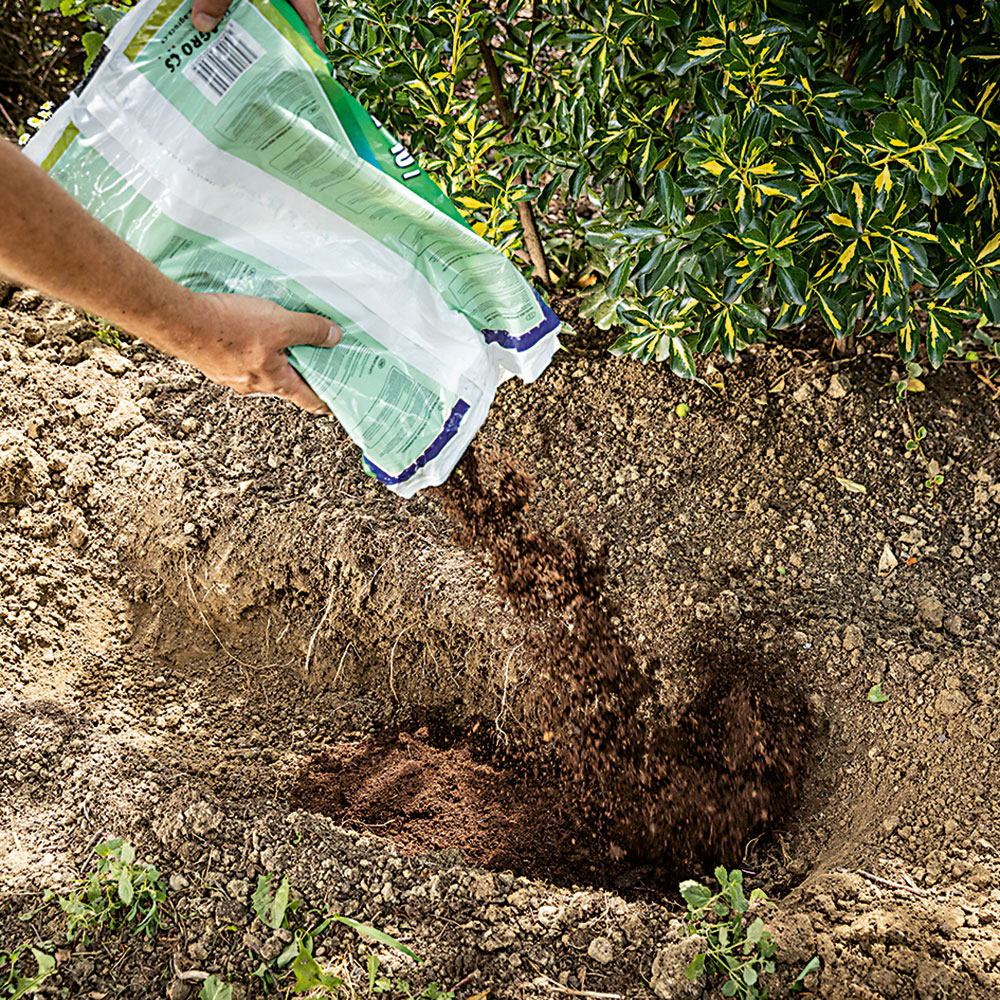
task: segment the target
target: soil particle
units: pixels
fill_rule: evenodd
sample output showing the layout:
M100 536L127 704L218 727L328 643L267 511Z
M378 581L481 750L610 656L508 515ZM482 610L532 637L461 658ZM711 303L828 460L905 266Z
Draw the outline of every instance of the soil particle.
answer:
M860 628L856 625L851 624L845 627L842 638L842 648L847 652L861 648L864 644L864 637Z
M944 621L946 610L941 601L932 596L922 596L917 603L917 612L921 620L932 628L939 629Z
M47 464L31 444L23 433L12 429L0 430L0 503L22 504L32 497L42 492L49 482L49 474Z

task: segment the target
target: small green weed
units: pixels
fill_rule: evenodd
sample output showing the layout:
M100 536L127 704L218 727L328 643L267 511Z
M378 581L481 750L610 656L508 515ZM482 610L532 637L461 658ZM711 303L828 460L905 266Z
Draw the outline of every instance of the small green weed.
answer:
M818 955L810 959L790 985L789 989L792 994L801 994L807 991L805 981L808 975L819 970L821 963Z
M368 985L370 994L379 996L388 994L401 997L405 1000L454 1000L455 992L451 991L441 990L436 983L430 983L420 994L414 994L409 981L398 978L394 980L379 975L380 963L377 955L370 953L367 959Z
M201 989L198 994L198 1000L232 1000L233 989L231 984L224 982L214 975L210 975L205 981Z
M721 888L716 894L696 881L688 880L680 884L680 891L689 908L684 920L688 936L700 935L706 940L706 950L696 956L684 973L692 981L704 972L725 977L721 990L722 996L753 1000L767 997L766 988L759 982L761 973L775 971L773 957L777 949L759 916L748 922L748 911L754 902L767 900L762 889L754 889L748 898L743 894L741 870L728 871L721 866L715 869L715 877Z
M130 346L122 341L121 336L122 332L120 328L98 317L92 317L96 327L95 334L97 339L102 343L124 354L128 352Z
M275 959L261 963L252 976L261 980L267 992L284 989L293 993L334 999L355 992L346 980L323 969L315 958L315 943L332 923L340 923L419 962L421 958L405 945L386 933L345 916L330 913L311 929L295 928L293 939ZM301 900L293 897L292 887L286 875L278 882L274 872L259 876L251 901L253 910L262 923L273 929L290 928L290 917L301 907ZM398 980L394 987L405 1000L453 1000L453 994L440 991L435 983L415 997L405 980ZM372 954L367 961L372 992L383 993L394 990L393 982L377 976L378 958ZM229 1000L226 992L205 992L199 1000ZM279 979L290 969L295 983L283 986ZM226 990L225 984L212 985L211 990Z
M882 690L881 683L877 683L870 688L867 697L870 702L874 704L884 703L890 699Z
M152 938L165 921L162 906L166 897L166 887L155 865L136 863L135 847L119 838L97 845L94 849L99 858L97 869L81 882L81 890L57 899L68 920L67 939L71 941L80 936L85 942L91 933L106 925L113 929L133 924L135 934L143 933L147 937Z
M274 888L274 874L258 875L258 884L251 898L252 908L259 919L267 926L273 929L278 929L285 926L287 915L294 912L298 905L298 900L291 900L291 888L287 876L283 877L279 885Z
M929 490L931 495L931 502L935 501L937 489L944 484L944 475L937 460L929 458L924 447L924 442L927 437L927 429L923 426L919 426L914 431L914 423L907 404L907 414L911 435L905 444L906 451L915 453L923 465L926 473L925 488Z
M924 391L926 387L921 377L924 373L924 369L919 363L911 361L906 364L906 372L901 378L886 384L895 387L897 398L901 400L905 399L908 393Z
M42 984L55 969L55 960L53 956L35 947L29 947L38 969L33 975L17 968L19 962L24 952L29 949L28 945L23 944L5 954L0 953L0 996L6 1000L17 1000L37 992Z

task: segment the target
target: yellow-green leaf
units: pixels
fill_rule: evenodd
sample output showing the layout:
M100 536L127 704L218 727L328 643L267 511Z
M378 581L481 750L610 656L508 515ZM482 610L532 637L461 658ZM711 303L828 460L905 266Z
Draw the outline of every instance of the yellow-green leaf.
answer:
M688 51L693 55L700 57L712 53L716 51L720 51L726 47L726 43L724 39L720 39L712 36L701 36L697 40L693 48Z
M996 233L989 241L978 254L976 260L980 261L996 252L1000 247L1000 233Z
M888 164L886 164L876 177L875 182L875 189L878 194L887 194L891 191L893 184Z
M845 273L856 255L859 241L855 240L846 247L839 257L836 263L836 274Z
M857 181L855 181L852 186L852 196L859 217L863 215L864 209L864 196L861 188Z
M848 217L835 213L830 213L825 217L828 221L835 225L851 229L855 229L853 222Z

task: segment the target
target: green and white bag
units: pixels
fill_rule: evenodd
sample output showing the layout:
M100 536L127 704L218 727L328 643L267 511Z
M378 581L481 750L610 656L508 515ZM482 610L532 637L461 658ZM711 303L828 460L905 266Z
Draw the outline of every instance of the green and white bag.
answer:
M403 497L445 480L486 417L500 380L515 374L530 382L544 370L558 345L558 320L506 258L476 235L407 151L332 78L329 65L286 0L236 0L216 30L202 35L190 25L191 0L143 0L114 27L89 77L26 147L27 153L94 215L171 277L194 289L259 295L288 308L327 315L344 329L343 342L333 350L301 346L288 350L291 362L362 448L367 468Z

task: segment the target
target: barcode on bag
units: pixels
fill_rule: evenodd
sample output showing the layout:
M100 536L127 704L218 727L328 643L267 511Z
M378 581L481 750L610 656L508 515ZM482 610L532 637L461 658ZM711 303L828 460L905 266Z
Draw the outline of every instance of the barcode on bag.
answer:
M243 27L231 20L222 32L203 52L184 67L183 73L213 104L217 104L248 69L264 54L264 50Z

